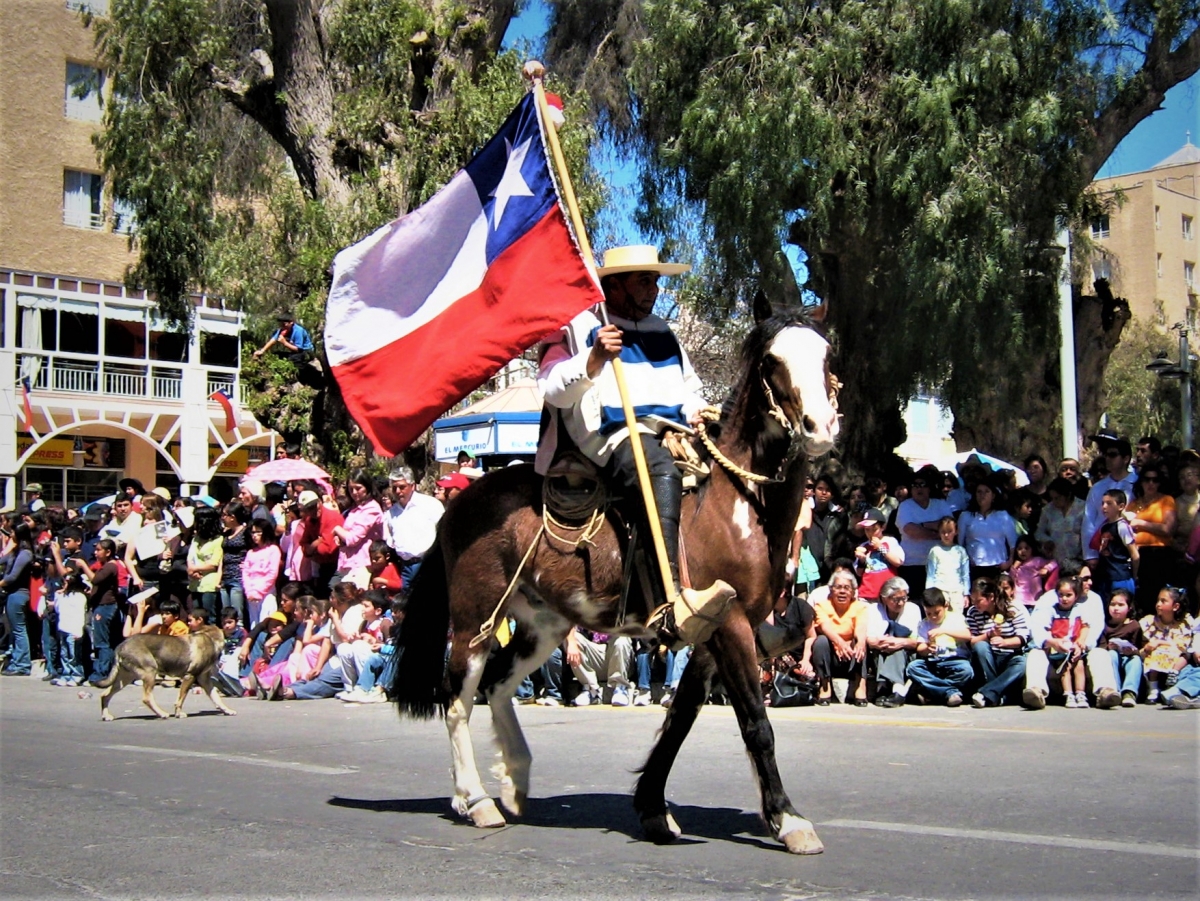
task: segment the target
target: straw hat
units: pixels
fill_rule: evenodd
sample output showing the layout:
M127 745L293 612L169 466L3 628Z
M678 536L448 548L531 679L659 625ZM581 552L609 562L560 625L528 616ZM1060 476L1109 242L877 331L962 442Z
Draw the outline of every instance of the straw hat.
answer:
M659 261L658 249L651 245L632 245L612 248L605 252L602 265L597 270L600 277L629 272L655 272L661 275L676 275L687 271L691 268L690 264L664 263Z

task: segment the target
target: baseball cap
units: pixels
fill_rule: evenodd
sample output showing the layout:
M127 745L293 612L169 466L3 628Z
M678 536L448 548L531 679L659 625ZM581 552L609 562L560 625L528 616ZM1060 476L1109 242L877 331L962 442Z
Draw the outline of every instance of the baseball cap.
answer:
M470 486L470 481L467 476L459 472L455 472L446 475L438 479L436 483L439 486L448 489L464 489Z
M320 499L316 492L309 490L304 490L299 495L297 499L298 505L302 508L306 508L320 504Z
M887 518L879 508L872 507L866 509L863 513L859 521L860 525L872 522L883 525L887 523Z

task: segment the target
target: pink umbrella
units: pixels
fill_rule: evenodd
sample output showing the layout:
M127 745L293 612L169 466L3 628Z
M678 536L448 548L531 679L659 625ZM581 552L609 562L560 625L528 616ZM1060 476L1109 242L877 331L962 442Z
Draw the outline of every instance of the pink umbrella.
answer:
M326 494L332 494L332 486L329 474L315 464L301 459L286 458L269 461L261 464L248 471L244 478L258 481L262 483L275 482L288 482L298 480L315 480L324 490Z

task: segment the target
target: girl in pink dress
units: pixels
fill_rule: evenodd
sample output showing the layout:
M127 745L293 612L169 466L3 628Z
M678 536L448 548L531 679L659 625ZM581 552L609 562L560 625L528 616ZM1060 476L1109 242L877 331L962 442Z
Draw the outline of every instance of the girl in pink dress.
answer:
M1022 536L1017 539L1014 550L1015 560L1010 572L1014 582L1016 600L1030 610L1042 594L1055 588L1057 584L1059 567L1056 561L1039 556L1032 539L1027 536Z

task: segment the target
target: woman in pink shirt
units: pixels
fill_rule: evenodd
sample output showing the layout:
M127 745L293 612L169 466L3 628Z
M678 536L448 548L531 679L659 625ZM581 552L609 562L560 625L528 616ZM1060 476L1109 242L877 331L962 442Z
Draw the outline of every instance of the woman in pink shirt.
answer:
M343 525L335 527L333 532L339 545L337 573L344 574L356 569L368 567L370 560L370 545L383 537L383 513L377 497L374 481L369 474L361 470L353 474L348 481L346 491L351 503L350 508L345 512Z
M254 519L250 527L251 547L247 550L241 565L243 589L247 608L247 627L253 629L261 618L276 610L275 591L282 564L282 554L278 544L278 538L274 524L264 519Z

